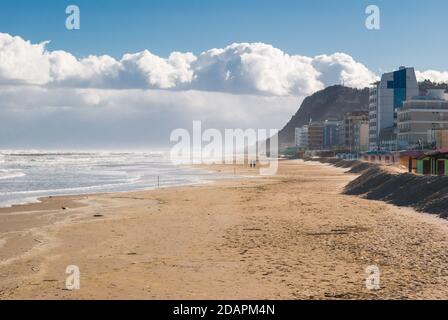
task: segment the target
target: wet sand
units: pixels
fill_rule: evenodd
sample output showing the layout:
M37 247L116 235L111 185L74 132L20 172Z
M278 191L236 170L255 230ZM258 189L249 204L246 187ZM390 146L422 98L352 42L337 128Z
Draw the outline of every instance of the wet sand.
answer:
M313 162L283 161L277 176L224 180L205 185L127 193L45 198L42 203L0 210L0 298L7 299L448 299L448 223L443 220L405 208L341 194L343 187L357 175L343 173L347 170ZM69 264L80 267L80 290L65 290L66 268ZM368 290L365 285L366 268L374 264L380 268L380 290ZM257 169L237 167L237 174L256 175ZM213 166L214 170L233 172L233 167Z

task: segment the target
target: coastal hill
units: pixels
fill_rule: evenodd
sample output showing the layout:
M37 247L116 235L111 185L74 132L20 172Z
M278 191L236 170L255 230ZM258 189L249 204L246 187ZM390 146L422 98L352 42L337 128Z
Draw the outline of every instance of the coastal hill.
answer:
M284 146L288 145L293 146L294 144L295 128L308 124L311 118L314 121L323 121L327 119L337 119L341 120L345 113L353 111L363 110L368 111L369 92L368 88L360 90L339 85L335 85L324 89L313 94L305 99L297 112L279 133L279 145Z

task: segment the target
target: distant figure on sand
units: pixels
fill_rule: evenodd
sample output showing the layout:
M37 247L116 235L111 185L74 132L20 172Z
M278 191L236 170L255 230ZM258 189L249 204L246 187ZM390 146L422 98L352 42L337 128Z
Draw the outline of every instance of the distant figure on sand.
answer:
M256 166L256 160L250 160L249 164L250 162L250 165L251 169L252 167L255 168Z

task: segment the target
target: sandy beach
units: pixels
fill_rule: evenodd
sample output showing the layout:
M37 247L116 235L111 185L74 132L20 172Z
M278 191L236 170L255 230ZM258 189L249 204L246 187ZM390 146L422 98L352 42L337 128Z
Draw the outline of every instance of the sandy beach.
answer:
M277 176L223 180L205 185L171 188L140 192L45 198L41 203L0 209L0 299L448 299L448 223L444 220L406 208L399 208L385 203L342 194L343 187L357 176L323 163L295 161L281 161ZM66 268L69 264L79 266L81 289L72 291L65 289ZM365 285L367 267L372 265L381 269L380 290L368 290ZM237 175L257 175L257 169L237 167ZM213 166L213 170L233 173L233 167Z

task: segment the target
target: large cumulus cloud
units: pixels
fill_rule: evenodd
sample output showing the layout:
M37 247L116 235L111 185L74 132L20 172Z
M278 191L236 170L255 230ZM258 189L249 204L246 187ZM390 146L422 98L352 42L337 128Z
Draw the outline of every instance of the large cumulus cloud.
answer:
M194 87L205 90L241 93L284 95L293 94L297 95L308 94L323 88L323 83L317 79L322 74L313 67L311 58L300 56L291 56L270 45L259 43L241 43L231 45L223 49L212 49L201 54L194 65L195 72Z
M337 83L340 83L350 87L361 88L368 86L377 79L376 75L367 68L367 67L360 63L355 61L351 56L343 53L336 53L332 55L321 55L317 56L313 59L312 64L315 68L321 72L320 80L327 86Z
M196 56L191 53L172 52L167 59L153 54L147 50L141 52L125 54L119 61L107 55L78 58L65 51L46 51L47 42L33 44L19 37L15 37L0 32L0 82L5 83L20 83L79 88L154 89L187 90L191 89L198 90L224 92L239 94L272 95L308 95L329 85L343 83L356 87L363 87L375 80L376 76L363 65L346 54L338 53L326 56L309 57L297 55L290 55L270 45L262 43L236 43L220 49L211 49Z
M14 37L0 32L0 83L16 83L39 84L45 84L52 80L50 76L50 65L49 56L45 49L46 42L38 44L32 44L18 36Z
M167 58L160 57L146 50L140 52L126 54L119 60L106 55L78 58L65 51L46 51L47 42L34 44L17 36L0 33L0 84L28 84L58 87L118 89L157 89L180 90L198 90L245 94L285 96L290 95L305 96L332 84L344 84L351 87L364 88L379 78L364 65L343 52L313 57L290 55L270 45L262 43L236 43L223 48L210 49L196 56L191 53L172 52ZM416 73L419 80L427 79L438 82L448 82L448 72L429 70Z

